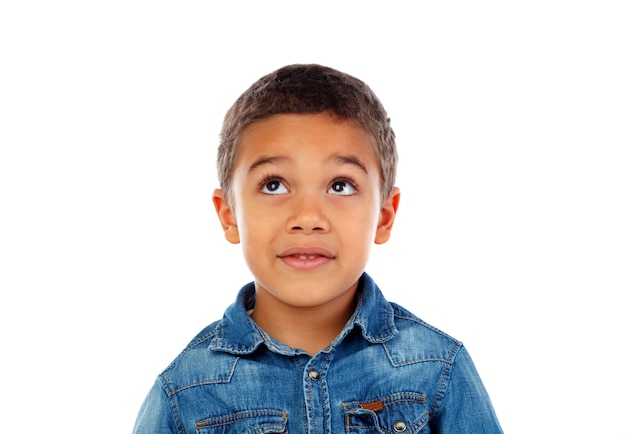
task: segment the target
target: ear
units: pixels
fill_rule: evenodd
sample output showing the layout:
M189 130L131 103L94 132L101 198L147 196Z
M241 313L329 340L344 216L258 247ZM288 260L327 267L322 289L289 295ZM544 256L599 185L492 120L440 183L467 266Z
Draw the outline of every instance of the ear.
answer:
M212 199L219 219L225 234L225 238L232 244L238 244L240 241L236 219L234 212L229 205L225 194L222 189L216 189L213 194Z
M375 244L383 244L389 240L391 232L400 201L400 192L398 188L394 187L383 203L381 208L379 220L375 238Z

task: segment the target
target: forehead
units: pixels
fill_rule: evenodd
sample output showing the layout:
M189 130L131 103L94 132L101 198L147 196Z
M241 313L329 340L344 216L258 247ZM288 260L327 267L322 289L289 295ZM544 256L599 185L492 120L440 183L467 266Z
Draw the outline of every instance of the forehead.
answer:
M331 113L321 113L317 114L280 114L254 122L245 129L240 137L235 165L240 162L255 154L270 153L298 154L308 150L316 151L320 155L330 153L358 153L364 157L373 159L380 167L379 158L370 135L360 125L349 119L341 119Z

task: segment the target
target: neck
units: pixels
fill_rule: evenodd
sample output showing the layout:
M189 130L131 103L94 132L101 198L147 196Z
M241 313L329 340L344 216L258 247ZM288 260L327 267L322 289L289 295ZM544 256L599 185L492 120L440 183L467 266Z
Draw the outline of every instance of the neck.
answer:
M257 290L255 306L251 317L259 326L273 338L294 348L301 349L312 355L328 347L343 329L355 310L356 304L356 287L332 302L319 306L308 307L294 306L283 303L264 290Z

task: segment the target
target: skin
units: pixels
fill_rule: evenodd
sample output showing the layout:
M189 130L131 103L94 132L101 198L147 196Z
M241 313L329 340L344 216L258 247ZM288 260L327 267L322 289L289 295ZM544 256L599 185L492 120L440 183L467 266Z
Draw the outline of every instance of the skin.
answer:
M358 280L366 266L372 245L385 243L389 239L401 195L396 187L388 197L381 198L381 173L379 161L370 138L360 127L348 120L340 120L328 113L316 114L281 114L253 123L243 132L232 175L232 189L229 202L224 191L215 189L213 201L227 240L232 243L242 245L244 257L254 277L256 292L256 302L252 317L270 336L295 348L299 348L313 354L327 347L343 328L354 311Z

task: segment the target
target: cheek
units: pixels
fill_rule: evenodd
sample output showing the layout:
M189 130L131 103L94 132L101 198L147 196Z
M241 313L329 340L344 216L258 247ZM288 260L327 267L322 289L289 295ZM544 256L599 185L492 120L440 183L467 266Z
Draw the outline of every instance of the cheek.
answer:
M280 227L285 226L280 224L278 212L271 213L261 210L252 206L248 206L239 213L236 219L242 244L247 247L252 249L257 248L266 247L275 234Z
M336 224L336 228L339 233L343 234L345 240L361 249L368 249L373 244L376 234L378 220L372 217L364 216L363 212L354 215L350 218L341 218L341 229Z
M353 220L361 229L369 234L375 232L379 222L381 214L380 206L376 203L373 203L354 211L353 216Z

